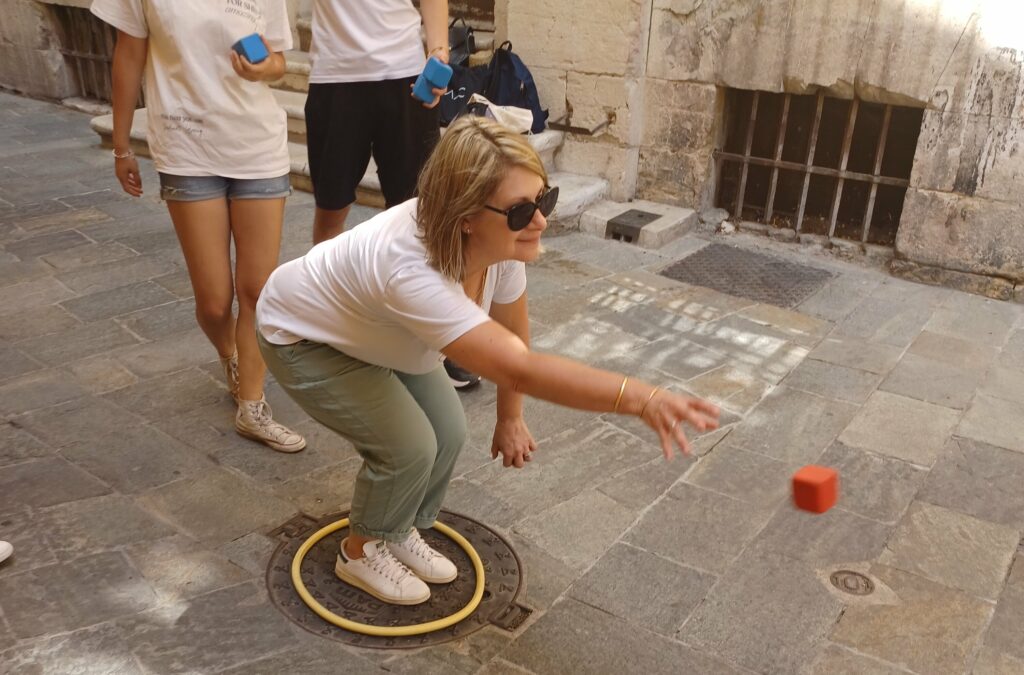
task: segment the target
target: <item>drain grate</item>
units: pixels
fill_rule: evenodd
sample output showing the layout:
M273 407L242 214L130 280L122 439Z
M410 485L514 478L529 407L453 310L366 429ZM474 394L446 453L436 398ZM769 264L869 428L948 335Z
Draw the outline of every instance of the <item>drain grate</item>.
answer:
M793 263L773 256L726 245L713 243L663 269L661 275L690 284L707 287L725 293L781 307L791 308L796 306L834 276L830 272L813 267Z
M532 611L516 602L523 580L522 566L516 554L502 537L475 520L442 510L439 520L465 537L477 551L485 570L484 597L475 612L457 624L438 632L406 637L378 637L351 632L328 623L315 614L299 597L292 584L290 574L291 561L302 543L316 531L347 516L347 512L329 515L318 521L302 514L271 532L282 541L271 557L266 576L267 585L272 603L291 620L307 630L322 637L361 647L394 649L423 647L459 639L491 624L512 632L528 618ZM343 528L319 541L305 557L302 568L302 578L309 592L330 611L352 621L381 626L397 626L423 623L449 616L464 607L472 597L476 583L469 557L456 543L431 529L422 531L425 541L457 564L461 576L449 584L431 584L431 599L424 604L412 606L389 605L338 580L334 573L335 558L340 541L348 534L348 528Z
M830 575L830 581L834 587L848 594L862 596L870 595L874 590L874 584L870 578L861 573L849 570L838 570Z

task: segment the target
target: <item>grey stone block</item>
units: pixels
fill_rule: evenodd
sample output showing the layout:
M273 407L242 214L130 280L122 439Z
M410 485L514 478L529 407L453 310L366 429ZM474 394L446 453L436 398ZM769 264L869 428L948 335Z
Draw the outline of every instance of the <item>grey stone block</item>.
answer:
M194 329L197 324L194 299L187 299L141 310L118 318L118 322L133 333L149 340L159 340L173 334L184 332Z
M897 667L856 653L833 644L828 644L815 661L806 671L807 675L900 675L907 672Z
M903 348L909 346L920 333L934 312L934 307L926 300L913 301L905 299L868 297L854 310L836 325L832 337L844 337L861 339Z
M43 368L40 362L30 357L20 350L0 345L0 383L8 380Z
M842 606L819 582L814 571L807 564L787 557L770 554L754 556L746 554L733 564L704 601L678 633L678 638L692 647L714 654L756 672L793 673L810 661L820 643L827 635L842 612Z
M619 475L610 478L598 486L598 491L610 497L627 508L636 511L642 510L666 493L679 479L691 469L693 462L677 457L668 463L660 456L642 465Z
M689 672L722 675L739 672L734 668L677 642L649 632L633 628L625 621L571 599L567 599L559 604L529 628L502 657L539 675L569 673L592 674L618 672Z
M23 503L4 503L0 508L0 527L3 531L4 541L8 541L15 550L9 559L0 565L0 578L22 573L40 567L55 564L57 559L53 551L53 543L50 533L40 528L33 509ZM2 634L3 614L0 610L0 634Z
M137 257L136 253L120 244L114 243L89 243L40 256L44 262L59 271L64 271L90 267L123 261L129 258Z
M64 250L91 243L89 239L77 232L72 230L30 237L15 242L6 244L4 249L24 260L42 256L49 253Z
M204 366L215 363L220 368L217 358L217 352L198 326L186 332L169 335L158 341L141 344L121 351L115 356L130 372L144 379L165 375L186 369L195 370L194 366ZM223 370L211 376L218 382L223 381Z
M992 611L991 604L959 591L929 581L919 576L881 565L873 565L870 571L871 575L894 592L899 601L894 604L850 604L830 636L833 641L853 648L859 652L894 664L912 672L925 673L962 673L966 671L969 658L977 647Z
M58 302L74 296L73 292L53 278L42 278L17 284L7 287L0 296L0 315L8 319L22 312L29 312L38 308Z
M925 330L916 338L907 351L907 355L914 355L969 370L985 371L996 357L997 348L983 343L975 342Z
M698 396L744 416L772 390L773 385L748 371L728 365L724 365L685 382L686 387ZM726 358L724 362L728 363L730 359Z
M112 358L100 356L81 360L68 365L68 369L76 381L92 394L102 394L134 384L138 381L138 378L129 372Z
M50 407L85 395L87 392L64 372L56 369L37 370L8 381L0 387L0 414L9 415Z
M796 465L815 461L854 417L858 408L848 403L833 401L782 386L771 393L760 404L730 436L730 444Z
M220 469L212 469L195 478L188 478L157 488L138 497L140 504L146 509L171 523L181 531L200 541L220 543L226 542L258 529L270 528L281 524L297 511L292 505L274 497L267 491L259 488L241 478Z
M103 399L90 396L71 401L49 409L32 412L18 419L17 423L48 444L58 448L82 441L98 440L107 436L113 430L130 428L142 425L143 419L130 413L123 408Z
M81 231L81 228L93 223L108 221L112 218L99 209L91 208L76 209L59 211L51 214L42 214L34 217L18 219L18 225L22 230L35 236L54 233L72 229Z
M17 463L29 459L45 457L54 453L51 449L33 436L12 423L0 423L0 466Z
M625 507L599 492L592 490L581 493L544 511L531 509L532 515L518 523L514 529L517 533L534 541L551 555L571 568L578 570L586 569L610 547L632 523L636 516L635 512Z
M33 338L19 343L22 349L41 362L54 366L64 365L83 358L107 352L123 347L136 344L138 340L111 320L83 324L55 334Z
M570 596L638 626L671 637L699 603L718 577L679 565L631 546L616 544L570 589Z
M1024 588L1016 587L1008 587L1003 592L1000 598L984 641L987 647L998 650L1020 661L1024 661L1024 644L1020 639L1020 628L1024 621Z
M61 504L39 511L36 520L38 527L47 530L52 542L52 549L61 562L69 562L79 557L114 550L130 544L158 539L174 534L174 530L166 524L155 519L137 507L130 498L119 495L108 495Z
M830 281L820 289L799 304L797 308L800 312L823 319L833 321L839 321L849 316L879 284L879 278L863 275L841 275Z
M41 306L25 309L11 314L0 316L0 340L14 342L66 330L82 323L58 306Z
M225 557L233 564L244 570L254 577L265 578L266 571L273 552L277 548L278 542L262 534L253 532L237 538L224 544L217 548L217 552Z
M111 491L105 484L61 458L55 457L49 457L0 468L0 491L7 503L28 505L34 507L44 507L107 494Z
M36 258L31 258L27 260L19 260L14 253L4 251L2 255L4 260L0 260L0 288L4 288L29 281L38 280L47 276L50 270L47 265Z
M961 410L969 405L982 378L983 371L973 370L910 354L906 354L881 385L881 390L946 407Z
M222 404L226 415L233 412L234 404L228 405L230 398L222 387L203 371L195 368L190 368L167 375L147 380L106 395L105 398L144 418L154 421L164 420L169 417L193 411L203 407Z
M806 357L809 349L788 340L787 336L780 331L737 315L732 315L720 320L699 325L683 333L684 338L727 356L731 365L751 372L771 384L777 384Z
M73 630L151 608L156 605L156 597L152 590L119 552L109 552L77 559L72 562L45 566L29 571L0 578L0 606L17 636L22 639Z
M731 445L728 439L717 445L714 451L702 458L684 479L688 483L729 496L767 510L779 504L790 492L790 477L793 469L787 464L760 454L747 452Z
M1020 538L1020 531L967 516L952 510L916 501L910 508L894 534L879 562L915 574L987 599L995 599L1003 585Z
M1020 314L1019 309L1010 304L989 299L966 293L952 293L941 308L935 313L926 326L926 330L951 336L974 342L992 345L997 347L1002 345Z
M809 353L808 358L883 375L888 373L899 361L903 353L903 349L888 345L868 342L863 340L852 338L830 337L823 340Z
M535 609L547 609L560 599L565 591L578 577L578 573L552 556L544 549L535 543L511 531L506 538L519 557L522 564L523 576L522 588L523 592L520 601Z
M143 671L123 642L123 637L115 622L107 622L76 631L24 642L14 648L0 654L0 658L10 673L74 673L87 674L116 673L120 675L143 675Z
M250 574L221 555L200 545L184 536L175 535L165 538L132 544L126 551L131 561L153 588L162 604L172 604L240 583L251 578Z
M1018 403L1024 403L1024 370L1012 370L997 365L990 368L978 389L979 393L992 397Z
M1016 675L1024 671L1024 659L1019 659L1007 653L998 651L985 645L980 651L972 671L972 675Z
M151 282L144 282L95 293L64 302L62 306L75 316L85 321L94 321L130 313L137 310L173 301L178 299L165 289Z
M878 386L883 376L863 370L859 370L808 358L795 368L783 381L787 386L828 398L862 404Z
M250 662L278 653L292 646L295 639L287 619L269 604L265 589L256 584L243 584L213 592L189 601L126 618L120 622L128 646L147 670L157 672L211 672Z
M958 435L1019 452L1024 452L1024 403L1003 400L978 394L957 429Z
M927 472L908 463L847 446L837 440L820 459L819 464L837 469L840 477L839 505L842 509L882 522L893 523L899 520L928 476Z
M1024 455L969 439L954 438L949 442L930 473L918 497L923 501L969 515L979 519L1018 529L1024 529L1024 492L1020 489L1024 481Z
M303 512L315 517L349 508L354 487L355 478L363 462L359 457L352 457L337 464L313 471L301 476L272 487L275 495L294 504ZM308 447L316 445L316 440L306 433ZM297 432L304 433L302 429L296 428Z
M504 530L511 530L515 524L528 515L533 514L533 509L527 510L514 503L510 503L496 496L475 482L465 479L455 479L449 486L443 508L487 523L488 527L494 527Z
M684 484L677 484L665 498L656 503L624 537L624 541L648 551L698 569L714 573L722 572L769 519L772 512L711 491Z
M822 514L814 514L799 510L794 506L788 505L779 509L753 542L751 552L768 552L805 561L816 568L865 561L873 561L882 552L894 526L882 524L845 511L836 507Z
M56 278L64 285L83 295L93 294L147 281L174 273L179 269L175 263L169 260L149 255L137 255L115 263L100 264L76 269L57 274ZM192 289L189 285L189 296Z
M873 394L839 438L845 445L862 448L924 466L931 467L952 433L961 413L957 411L893 394L879 391Z

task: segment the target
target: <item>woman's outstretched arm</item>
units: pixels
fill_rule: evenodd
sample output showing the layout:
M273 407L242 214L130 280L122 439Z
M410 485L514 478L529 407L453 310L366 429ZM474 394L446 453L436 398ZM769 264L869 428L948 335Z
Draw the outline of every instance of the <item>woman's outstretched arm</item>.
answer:
M139 197L143 194L142 184L137 162L132 152L130 135L148 53L148 39L135 37L118 30L112 65L112 103L113 125L112 139L115 157L115 173L124 191L133 196Z

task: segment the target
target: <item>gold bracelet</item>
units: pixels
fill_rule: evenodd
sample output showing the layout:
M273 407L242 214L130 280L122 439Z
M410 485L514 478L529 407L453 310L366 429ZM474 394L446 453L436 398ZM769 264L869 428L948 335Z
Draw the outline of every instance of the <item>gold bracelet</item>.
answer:
M112 149L112 155L116 160L132 158L136 156L133 150L129 148L125 153L119 154L116 149Z
M618 409L625 390L628 379L628 376L625 376L620 387L620 389L616 398L613 409L612 413L618 413Z
M642 407L638 416L642 419L646 408L655 395L660 389L659 387L655 387L650 394Z

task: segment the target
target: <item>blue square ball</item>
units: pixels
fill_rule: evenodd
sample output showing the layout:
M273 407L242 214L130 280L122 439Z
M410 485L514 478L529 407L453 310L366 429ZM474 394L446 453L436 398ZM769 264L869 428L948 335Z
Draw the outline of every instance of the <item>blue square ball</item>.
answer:
M262 40L258 34L252 34L237 41L232 47L233 50L253 64L258 64L270 56Z

